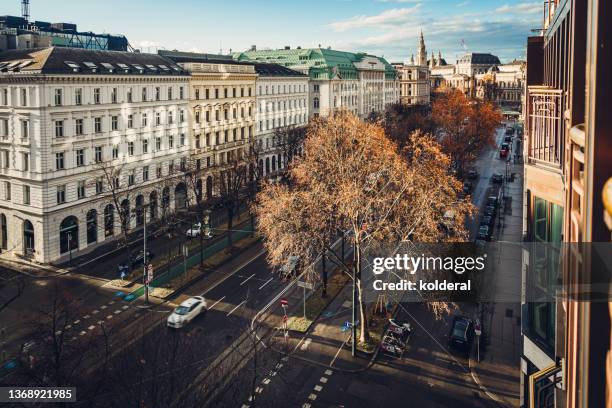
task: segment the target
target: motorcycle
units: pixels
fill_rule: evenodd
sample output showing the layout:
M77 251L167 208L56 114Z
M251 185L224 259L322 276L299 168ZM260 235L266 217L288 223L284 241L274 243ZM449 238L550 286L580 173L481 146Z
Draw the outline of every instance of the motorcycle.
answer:
M389 318L389 324L388 331L398 334L402 336L406 336L411 333L412 329L410 323L405 322L401 322L391 318L390 320Z

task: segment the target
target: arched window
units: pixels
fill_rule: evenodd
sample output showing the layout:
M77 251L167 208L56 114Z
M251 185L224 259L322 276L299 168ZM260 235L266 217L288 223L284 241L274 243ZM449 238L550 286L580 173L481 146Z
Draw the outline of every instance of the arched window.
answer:
M281 154L278 154L277 157L277 165L280 170L283 167L282 164Z
M270 172L270 159L268 156L265 160L265 174L271 173Z
M120 207L120 218L122 230L125 231L129 229L130 223L130 203L128 199L125 199L121 202Z
M87 239L87 244L89 244L97 242L97 212L94 208L87 213L86 217Z
M78 219L74 216L68 216L61 222L59 231L60 235L60 253L63 254L72 250L78 249L79 245L78 226Z
M0 214L0 248L4 250L8 249L8 232L7 219L5 215L4 214Z
M105 237L113 236L114 232L114 207L112 204L108 204L105 208L104 211L104 223Z
M33 253L35 245L35 241L34 228L32 224L29 220L24 220L23 225L23 251L25 255L30 255Z
M152 219L152 220L157 218L157 193L155 190L150 193L149 202L150 219Z
M202 201L203 188L203 184L202 179L198 179L196 183L196 199L198 203Z
M186 188L185 184L181 182L175 187L175 208L178 209L184 209L187 207L187 203Z
M272 156L272 171L276 171L276 156Z
M136 222L137 226L143 225L145 215L144 198L141 194L136 197L135 203L136 209Z
M319 107L319 98L317 97L316 96L313 100L313 107L316 109L320 108Z

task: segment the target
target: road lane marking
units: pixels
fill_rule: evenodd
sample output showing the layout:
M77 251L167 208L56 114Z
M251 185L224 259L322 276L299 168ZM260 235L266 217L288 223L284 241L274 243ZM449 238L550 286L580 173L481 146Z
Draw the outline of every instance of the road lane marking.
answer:
M92 313L92 315L94 315L100 312L98 310L94 310Z
M318 385L317 384L314 388L314 389L316 392L320 392L323 388L322 386Z
M113 317L113 315L110 315L106 316L106 319L112 319Z
M78 334L81 336L85 335L87 333L84 331L82 331Z
M72 323L75 325L79 324L80 322L80 320L76 320Z
M311 393L308 398L313 401L316 400L317 396L316 394L312 393Z
M111 301L107 304L109 305L113 305L115 302L116 301Z
M117 310L113 312L115 313L113 314L118 314L122 312L122 310Z
M311 408L311 404L307 403L304 403L302 406L302 408Z
M255 389L255 393L260 394L263 392L263 388L262 387L258 387Z
M86 315L81 318L84 320L89 319L91 316L90 315Z
M327 383L328 379L325 377L321 377L319 381L320 382L324 384Z
M71 328L73 326L69 324L65 326L66 331L67 330Z
M252 275L247 278L241 283L240 282L240 286L244 285L246 282L255 276L255 273L252 274Z
M129 306L128 305L123 305L125 306L121 306L123 307L121 308L125 310L129 308Z
M265 254L265 250L263 249L260 251L254 256L250 259L246 261L238 267L230 274L226 275L223 279L217 282L206 290L202 295L204 295L211 291L224 282L230 277L232 276L245 267L254 261L258 258Z
M272 277L267 281L264 284L257 289L261 290L264 287L270 282L274 279Z
M107 308L107 306L105 305L103 305L99 308L103 310Z
M307 349L312 340L311 338L307 338L301 346L301 350L304 351Z
M245 300L243 301L239 304L226 314L226 317L229 316L241 306L247 301Z
M268 385L270 382L271 381L270 378L264 378L262 381L262 382L264 385Z
M208 308L209 310L213 308L215 307L213 306L215 306L225 298L225 296L224 296L218 300L214 303Z
M332 367L339 354L344 347L348 340L351 336L349 336L340 346L337 351L329 366ZM327 370L326 373L327 375Z
M96 327L94 325L90 325L88 328L88 330L92 330Z

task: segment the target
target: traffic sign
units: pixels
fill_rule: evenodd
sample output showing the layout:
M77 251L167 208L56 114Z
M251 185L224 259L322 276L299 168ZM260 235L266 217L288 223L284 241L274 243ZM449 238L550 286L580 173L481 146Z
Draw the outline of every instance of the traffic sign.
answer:
M303 288L312 290L314 289L314 285L311 283L303 281L298 281L297 284L298 287L302 287Z

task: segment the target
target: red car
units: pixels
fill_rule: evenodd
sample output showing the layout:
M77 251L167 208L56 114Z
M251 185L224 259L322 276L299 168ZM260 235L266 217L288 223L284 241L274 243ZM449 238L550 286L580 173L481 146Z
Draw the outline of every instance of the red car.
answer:
M500 158L504 158L508 156L509 152L509 146L507 143L503 143L501 146L500 151Z

